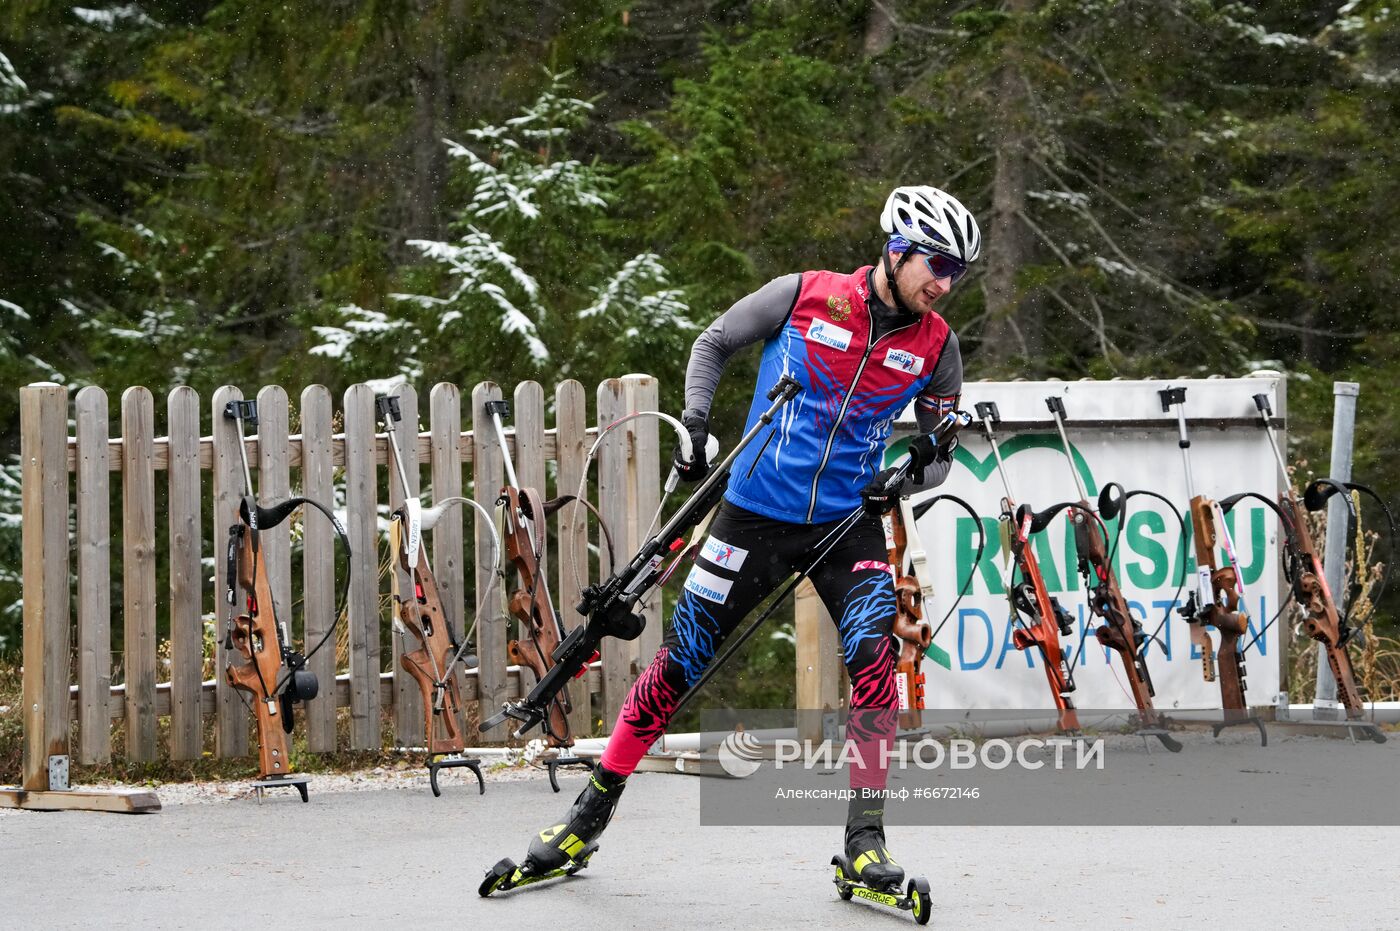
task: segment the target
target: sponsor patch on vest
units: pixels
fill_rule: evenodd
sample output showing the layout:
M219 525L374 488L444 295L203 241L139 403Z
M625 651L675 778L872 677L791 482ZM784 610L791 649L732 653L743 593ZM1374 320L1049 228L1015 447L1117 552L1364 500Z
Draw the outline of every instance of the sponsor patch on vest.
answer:
M890 564L880 561L865 560L854 563L851 572L857 572L871 570L875 570L893 575Z
M702 568L697 564L691 570L683 587L688 591L706 600L719 604L723 604L727 601L733 582L722 578Z
M843 351L848 350L853 335L851 331L835 325L826 321L814 320L806 333L806 339Z
M701 555L716 566L727 569L740 570L748 554L748 550L732 546L710 535L703 546Z
M887 367L912 375L917 376L921 374L924 363L924 357L917 356L907 351L893 348L887 351L883 364Z

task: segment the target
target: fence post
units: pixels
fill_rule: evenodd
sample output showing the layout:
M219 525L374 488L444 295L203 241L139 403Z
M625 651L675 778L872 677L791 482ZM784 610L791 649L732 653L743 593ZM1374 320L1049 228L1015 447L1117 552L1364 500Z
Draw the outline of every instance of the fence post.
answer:
M648 527L657 511L661 496L659 423L655 418L646 417L630 422L629 437L633 440L628 461L629 480L628 487L630 538L630 552L635 552L644 542ZM657 587L642 601L641 612L647 623L642 633L632 645L632 679L640 675L650 664L661 646L662 638L662 587ZM658 382L653 376L642 374L630 374L622 377L628 411L657 411L659 403Z
M597 455L599 508L600 514L612 531L619 561L624 565L634 551L628 512L627 462L630 434L625 427L613 431L601 444ZM632 645L624 641L609 639L599 648L602 655L602 705L603 733L610 734L630 684L631 652ZM600 433L628 412L624 383L615 378L602 382L597 388L597 414ZM604 557L600 577L605 578L618 568Z
M430 444L432 500L436 503L462 494L461 394L457 386L439 382L430 391ZM432 531L432 568L438 584L444 614L449 627L461 643L469 628L476 621L475 610L469 622L466 616L463 516L471 514L475 526L475 514L468 507L449 508ZM463 701L457 722L465 734L466 677L464 664L459 664L454 673ZM473 607L478 599L473 596Z
M411 649L417 645L406 643L406 635L398 622L399 604L392 599L387 611L392 653L391 666L393 681L393 715L395 742L402 747L414 747L424 744L432 723L423 721L417 683L400 661L406 645ZM420 491L421 473L418 453L419 416L416 390L410 385L401 383L392 394L399 398L402 419L396 429L408 486L407 494L416 498ZM389 554L395 594L399 597L412 597L413 581L400 565L398 551ZM388 464L389 509L391 513L404 504L405 496L393 466ZM400 526L399 533L407 533L406 528Z
M110 692L112 673L111 636L111 553L108 397L100 387L87 386L76 395L77 516L78 607L79 743L78 760L84 763L107 763L111 757L111 733Z
M156 603L154 467L153 439L154 429L153 399L150 390L140 386L128 388L122 395L123 637L123 664L125 688L126 756L134 761L154 761L157 752L155 703L156 683Z
M1360 384L1337 381L1334 385L1334 416L1329 477L1339 482L1351 481L1355 413ZM1324 572L1328 587L1336 595L1338 612L1345 612L1345 577L1347 546L1347 505L1338 494L1329 501L1324 560ZM1314 715L1336 713L1338 707L1335 680L1328 662L1324 645L1316 644L1317 657L1316 687L1314 705ZM1363 567L1354 567L1356 572L1364 571Z
M229 402L244 400L241 389L231 386L217 388L211 399L212 470L211 481L212 509L211 530L215 572L215 678L216 706L215 753L220 758L239 758L249 753L248 710L226 676L226 667L240 656L237 651L225 646L229 620L238 607L229 604L226 596L229 583L225 555L229 527L237 521L238 503L245 489L236 426L223 415Z
M24 602L23 607L23 688L25 740L23 749L22 786L31 790L49 790L49 757L68 755L69 714L68 685L69 562L68 541L68 487L66 461L67 423L67 391L59 385L32 385L21 389L22 534Z
M482 615L477 618L476 632L478 653L478 690L480 718L488 717L499 709L508 698L507 659L506 652L507 630L502 592L481 607ZM503 483L503 454L490 419L485 410L487 402L503 399L501 389L492 382L482 382L473 389L471 400L473 487L472 497L490 513L495 513L495 504ZM475 531L476 593L484 592L491 581L491 566L480 557L491 549L490 531L478 520ZM499 731L481 735L483 742L503 742L508 731Z
M820 712L840 709L841 666L838 661L839 649L835 627L811 581L807 578L797 587L795 603L796 679L796 708L809 713L799 715L799 723L805 730L798 738L819 741L823 738Z
M171 665L170 755L173 760L199 759L203 748L201 702L203 660L203 592L201 562L201 522L200 421L199 398L193 387L176 387L167 398L169 569Z
M364 384L347 388L344 398L345 462L347 528L352 554L351 585L347 619L349 628L350 672L351 748L356 749L379 749L382 744L380 721L380 624L377 507L377 448L373 390Z
M308 704L305 715L308 750L312 752L333 752L336 748L337 670L337 638L332 632L338 622L338 590L335 568L337 547L331 524L319 511L309 508L305 511L303 582L305 648L312 649L328 635L327 643L309 661L310 670L317 676L320 686L317 697ZM312 385L303 390L300 399L302 494L333 508L335 500L333 482L332 398L329 389L320 385Z
M583 385L576 380L567 380L557 385L555 399L557 482L556 494L575 494L582 478L587 448L587 397ZM587 511L578 505L563 507L558 513L558 583L559 601L556 607L567 629L585 622L575 611L583 587L589 584ZM589 673L577 680L570 688L573 710L569 716L570 732L580 737L592 734L591 683L593 676ZM599 546L605 546L600 533Z

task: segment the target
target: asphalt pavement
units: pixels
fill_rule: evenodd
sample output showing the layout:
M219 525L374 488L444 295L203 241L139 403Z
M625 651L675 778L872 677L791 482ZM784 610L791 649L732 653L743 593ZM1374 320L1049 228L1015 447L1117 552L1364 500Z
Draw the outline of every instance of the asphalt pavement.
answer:
M521 859L531 833L562 812L587 777L570 774L556 797L543 779L489 783L485 797L455 786L440 800L419 788L317 793L303 806L293 794L167 806L157 815L19 812L0 820L0 926L16 928L131 927L155 928L280 926L295 929L441 924L467 928L603 929L658 928L912 928L909 915L836 898L829 862L841 838L840 828L699 827L699 777L641 773L633 779L590 867L577 877L481 899L476 890L486 868L505 855ZM890 848L910 872L926 875L932 887L934 928L1058 928L1400 929L1400 910L1389 888L1400 845L1400 828L1248 827L891 827Z

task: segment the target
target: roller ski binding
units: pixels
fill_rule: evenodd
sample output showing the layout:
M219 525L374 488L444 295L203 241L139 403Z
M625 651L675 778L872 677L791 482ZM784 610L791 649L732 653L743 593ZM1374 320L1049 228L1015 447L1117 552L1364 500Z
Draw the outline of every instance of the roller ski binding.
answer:
M851 822L847 828L844 854L837 854L831 861L835 869L834 881L840 898L845 901L857 897L885 906L911 912L916 924L927 925L931 916L930 888L926 879L920 877L910 878L903 892L904 870L893 859L886 848L881 817L865 817Z
M597 765L587 785L567 812L563 821L545 828L531 841L524 863L518 866L511 858L502 859L488 871L478 890L481 897L550 879L573 875L585 868L598 848L596 840L610 821L626 781Z

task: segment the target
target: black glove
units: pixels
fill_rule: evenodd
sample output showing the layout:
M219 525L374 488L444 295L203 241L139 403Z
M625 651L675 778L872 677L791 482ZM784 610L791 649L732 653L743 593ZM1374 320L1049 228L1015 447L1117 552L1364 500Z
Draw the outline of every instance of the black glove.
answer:
M673 451L673 465L682 481L697 482L704 478L709 470L705 446L708 438L708 418L690 409L682 414L682 422L690 437L694 459L689 463L684 461L681 447L678 442Z
M865 510L868 514L879 515L892 510L897 504L900 496L898 484L892 490L886 491L886 487L898 471L894 466L880 471L860 492Z
M930 436L925 433L916 437L911 443L908 449L910 460L910 474L915 485L922 485L925 467L935 462L945 463L949 461L959 444L959 439L955 434L943 444L935 446Z

